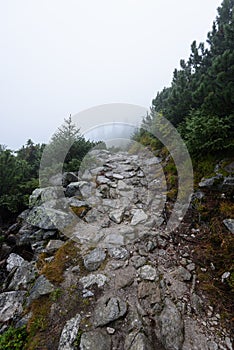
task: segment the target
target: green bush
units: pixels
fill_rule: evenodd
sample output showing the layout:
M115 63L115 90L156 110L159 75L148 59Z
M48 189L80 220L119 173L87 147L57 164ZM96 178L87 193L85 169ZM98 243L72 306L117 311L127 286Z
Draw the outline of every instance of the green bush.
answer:
M179 130L184 137L188 148L191 153L195 156L199 156L209 154L214 154L225 149L230 149L234 146L231 137L231 127L232 119L229 117L225 117L221 118L217 116L208 116L204 114L200 110L192 112L183 125Z
M26 342L27 337L26 326L22 326L24 327L18 328L9 327L4 333L0 335L0 350L22 350L24 349L24 345Z

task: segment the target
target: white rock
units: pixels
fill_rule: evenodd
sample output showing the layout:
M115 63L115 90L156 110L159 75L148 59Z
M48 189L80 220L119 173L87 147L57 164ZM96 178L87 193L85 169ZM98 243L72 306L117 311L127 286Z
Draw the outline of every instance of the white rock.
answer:
M66 322L66 323L61 334L58 350L74 350L74 348L73 344L76 339L79 329L81 318L80 314L77 314L75 317Z
M83 285L85 289L90 287L91 286L95 284L100 288L100 287L104 286L104 285L107 281L108 280L106 276L102 274L89 274L89 275L84 277L80 279L80 281Z
M156 269L155 270L152 266L148 265L143 265L145 266L140 267L138 270L140 277L145 280L149 280L154 281L156 278L157 274Z
M131 225L136 226L137 224L144 223L146 221L148 217L146 213L141 209L136 209L132 211L133 215L131 222Z
M24 297L26 293L27 292L19 291L12 291L10 292L1 293L0 296L0 322L5 322L11 319L15 316L17 315L19 316L23 311L23 307Z
M222 274L224 275L221 276L221 280L223 284L224 280L230 277L230 272L226 272Z
M15 267L20 267L25 261L22 257L14 253L11 253L8 258L7 261L7 265L6 267L8 272L9 272Z

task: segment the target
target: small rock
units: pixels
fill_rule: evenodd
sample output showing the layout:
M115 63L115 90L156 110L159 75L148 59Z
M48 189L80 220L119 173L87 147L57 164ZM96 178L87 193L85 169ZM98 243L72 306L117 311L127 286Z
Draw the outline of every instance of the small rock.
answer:
M229 350L232 350L233 349L231 339L228 337L226 337L225 340L226 345Z
M133 216L131 221L131 225L135 226L141 223L147 222L146 221L148 217L146 213L141 209L136 209L132 211Z
M215 269L215 267L213 263L211 261L210 265L212 270L214 271Z
M223 222L224 224L233 235L234 233L234 219L225 219Z
M154 281L156 279L157 275L156 269L149 265L145 265L141 267L138 270L140 276L143 280L147 280Z
M207 343L209 350L218 350L218 346L217 343L214 342L214 341L210 341Z
M221 280L223 284L225 280L229 278L231 273L230 272L226 272L222 274L224 275L221 276Z
M180 281L190 281L192 276L190 272L182 266L178 266L180 267L174 269L170 274Z
M135 268L138 269L140 267L141 267L146 264L146 258L142 256L136 255L132 257L131 260L132 263Z
M113 258L118 260L123 259L127 259L129 257L129 253L127 249L120 247L113 247L115 248L110 248L108 251L110 256Z
M96 283L99 288L103 286L107 281L108 280L106 276L102 274L91 274L89 275L84 277L80 279L80 282L83 284L84 288L88 288Z
M84 289L82 292L83 299L84 298L89 298L94 296L94 293L88 290Z
M112 211L109 215L110 219L116 223L119 224L121 223L123 219L124 211L122 210L114 210L116 211Z
M45 251L51 254L57 251L64 243L63 241L59 240L50 240L47 245L45 249L47 250Z
M115 333L115 329L110 327L106 327L108 328L106 329L108 334L113 335Z
M186 266L186 268L187 270L191 272L195 270L196 269L196 265L193 263L189 264Z
M74 273L79 273L80 272L80 268L77 264L77 266L72 267L71 271Z
M100 267L102 263L106 258L106 254L103 249L99 248L95 248L97 249L92 250L89 254L84 257L84 264L87 270L92 271L96 270Z

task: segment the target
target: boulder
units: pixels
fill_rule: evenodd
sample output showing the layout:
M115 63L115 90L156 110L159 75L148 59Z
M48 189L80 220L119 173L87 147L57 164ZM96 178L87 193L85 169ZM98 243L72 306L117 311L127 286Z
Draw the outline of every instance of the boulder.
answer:
M35 279L37 271L34 263L23 261L23 262L16 270L9 284L8 289L13 290L19 290L24 289L26 290L29 286L30 282L31 282Z
M29 305L30 304L32 300L38 299L41 296L49 294L55 290L55 288L52 283L50 283L44 275L40 275L42 276L39 276L31 290L30 293L28 301Z
M234 188L234 176L227 176L229 177L225 177L223 182L222 185L222 191L225 192L233 192Z
M53 187L39 188L38 188L34 190L29 198L29 207L31 208L35 206L38 206L48 201L64 197L64 191L62 187L63 186L51 186Z
M10 292L5 292L0 294L0 322L5 322L17 316L20 316L23 311L23 305L25 298L25 296L26 292L22 291L12 291Z
M7 265L6 267L8 272L10 272L13 268L18 267L20 267L25 261L22 257L14 253L11 253L7 259Z
M67 321L63 329L61 334L59 343L58 350L73 350L76 348L75 347L74 343L77 337L79 329L80 321L81 323L81 318L80 314L77 314L76 316L71 319Z
M145 334L143 333L138 332L137 335L134 331L134 333L131 333L126 337L124 345L124 350L150 350L159 349L157 346L157 348L152 346L149 341ZM155 345L156 347L156 344Z
M210 178L203 178L199 184L199 187L202 188L210 188L214 187L218 185L222 182L223 178L223 175L219 174L218 174L217 175Z
M213 349L214 350L220 348L212 341L207 342L207 337L203 334L202 334L196 321L191 319L185 319L184 326L184 338L185 336L184 343L182 349L183 350L191 349L196 350L201 350L199 349L205 350L209 350Z
M74 217L72 213L63 211L61 210L55 209L52 207L56 204L55 203L51 203L51 207L43 205L36 207L32 208L28 215L26 219L28 223L32 225L46 230L63 229L67 226L71 224L74 219Z

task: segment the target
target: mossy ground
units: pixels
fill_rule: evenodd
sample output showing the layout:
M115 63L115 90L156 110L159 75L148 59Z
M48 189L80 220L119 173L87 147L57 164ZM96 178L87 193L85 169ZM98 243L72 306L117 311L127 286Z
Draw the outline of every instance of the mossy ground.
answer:
M46 276L56 287L55 291L32 302L27 312L31 312L32 315L28 323L27 329L28 333L28 340L24 350L57 350L61 332L66 322L78 313L83 315L78 338L77 343L84 328L86 331L91 325L85 316L92 308L94 303L100 292L95 290L95 298L83 298L82 293L82 286L79 285L78 280L89 273L83 265L83 260L78 246L74 241L68 240L55 254L54 259L50 262L46 262L47 254L41 254L37 263L40 273ZM74 266L79 266L78 276L74 275L74 279L67 279L66 270Z

